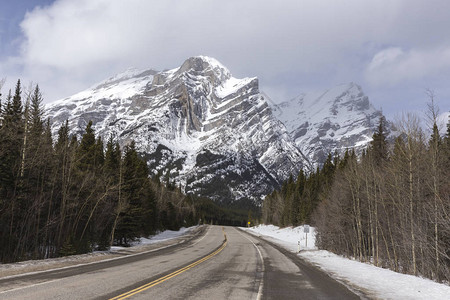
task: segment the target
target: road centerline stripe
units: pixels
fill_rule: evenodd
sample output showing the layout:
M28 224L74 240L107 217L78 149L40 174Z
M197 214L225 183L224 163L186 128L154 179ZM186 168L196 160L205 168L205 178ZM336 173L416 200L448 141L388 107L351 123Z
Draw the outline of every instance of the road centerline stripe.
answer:
M109 299L112 300L118 300L125 299L148 289L163 282L176 276L190 269L191 269L205 261L206 261L213 257L222 251L226 247L227 243L227 237L224 231L224 237L225 237L224 241L220 247L211 253L196 261L186 266L171 273L139 287L117 296Z

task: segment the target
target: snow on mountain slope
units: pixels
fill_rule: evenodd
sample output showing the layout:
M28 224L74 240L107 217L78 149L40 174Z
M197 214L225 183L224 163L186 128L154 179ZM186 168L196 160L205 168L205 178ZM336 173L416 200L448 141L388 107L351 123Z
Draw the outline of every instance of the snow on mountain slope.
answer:
M354 147L357 151L361 151L371 140L382 113L372 106L360 87L352 82L321 92L303 94L289 101L278 104L272 104L272 108L276 117L284 123L287 129L295 141L297 146L308 159L316 165L321 165L325 160L328 154L337 151L341 154L348 148Z
M257 78L238 79L233 77L228 69L215 59L203 56L189 58L178 68L162 72L129 70L68 98L52 103L48 107L48 114L53 120L52 130L54 134L67 118L72 133L81 134L89 121L93 121L95 131L105 139L112 135L116 137L122 146L134 139L138 149L147 160L151 171L171 178L182 185L186 192L206 196L225 202L243 198L249 198L258 201L291 174L295 174L308 164L281 122L274 118L265 98L259 91Z
M103 81L84 91L48 105L47 110L53 121L52 129L54 134L67 118L72 134L82 134L89 120L93 122L95 131L105 139L112 135L123 145L135 139L138 150L146 159L152 173L168 176L183 187L186 192L210 197L219 201L232 201L243 198L250 198L257 202L291 174L296 175L302 167L307 171L322 164L328 154L337 151L342 154L346 149L355 147L358 152L364 149L370 140L382 114L371 105L359 86L353 83L338 86L323 92L304 94L282 104L273 104L268 96L260 92L257 78L235 78L227 68L213 58L202 56L188 58L180 67L161 72L150 70L141 71L132 69Z

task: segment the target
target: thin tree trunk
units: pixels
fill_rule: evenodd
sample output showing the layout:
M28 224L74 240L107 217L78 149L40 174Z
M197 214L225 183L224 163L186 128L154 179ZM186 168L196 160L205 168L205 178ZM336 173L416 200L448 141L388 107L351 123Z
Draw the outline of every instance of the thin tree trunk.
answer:
M368 206L369 222L368 227L369 225L369 231L370 237L369 242L370 240L370 245L369 249L371 249L371 254L369 255L373 258L375 258L375 250L374 245L375 247L374 239L373 220L372 202L369 187L369 182L367 173L366 171L365 178L366 190Z
M413 268L413 274L417 276L416 255L415 243L414 220L414 216L413 193L413 168L412 164L413 158L411 146L411 138L409 138L408 145L409 156L408 157L408 164L409 170L408 168L409 176L409 200L410 220L410 224L411 246L412 260Z
M115 232L119 217L122 209L121 196L122 174L122 162L120 159L119 166L119 177L118 196L118 204L116 216L114 221L112 229L111 234L110 246L112 246L114 241Z
M27 97L27 99L24 116L25 120L24 125L24 134L23 145L21 161L20 176L21 179L24 175L25 161L27 142L28 130L28 121L29 101L29 97Z

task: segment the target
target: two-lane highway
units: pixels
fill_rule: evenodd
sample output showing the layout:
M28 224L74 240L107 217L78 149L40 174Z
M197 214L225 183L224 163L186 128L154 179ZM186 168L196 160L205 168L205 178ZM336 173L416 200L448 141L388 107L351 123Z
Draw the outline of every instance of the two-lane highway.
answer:
M0 279L0 299L275 299L359 299L344 287L321 272L299 260L296 256L265 241L232 227L209 226L204 236L176 246L149 253L82 266L9 278Z

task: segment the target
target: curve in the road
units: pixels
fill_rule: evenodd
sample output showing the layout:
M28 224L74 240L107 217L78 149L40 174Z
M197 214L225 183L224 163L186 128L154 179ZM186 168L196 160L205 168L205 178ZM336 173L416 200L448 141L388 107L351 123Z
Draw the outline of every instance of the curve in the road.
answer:
M211 253L192 263L171 273L161 277L148 283L117 296L110 299L111 300L122 300L130 297L146 290L163 282L183 273L206 261L217 255L219 253L226 247L227 243L227 237L224 231L224 240L221 246L217 249Z
M261 262L261 267L262 265L261 272L259 273L264 274L264 259L260 249L258 247L252 240L243 234L242 235L241 231L237 230L238 232L238 233L251 242L256 249L259 255ZM260 282L257 295L257 300L261 300L262 296L263 288L264 284L263 277L262 279L261 277Z

